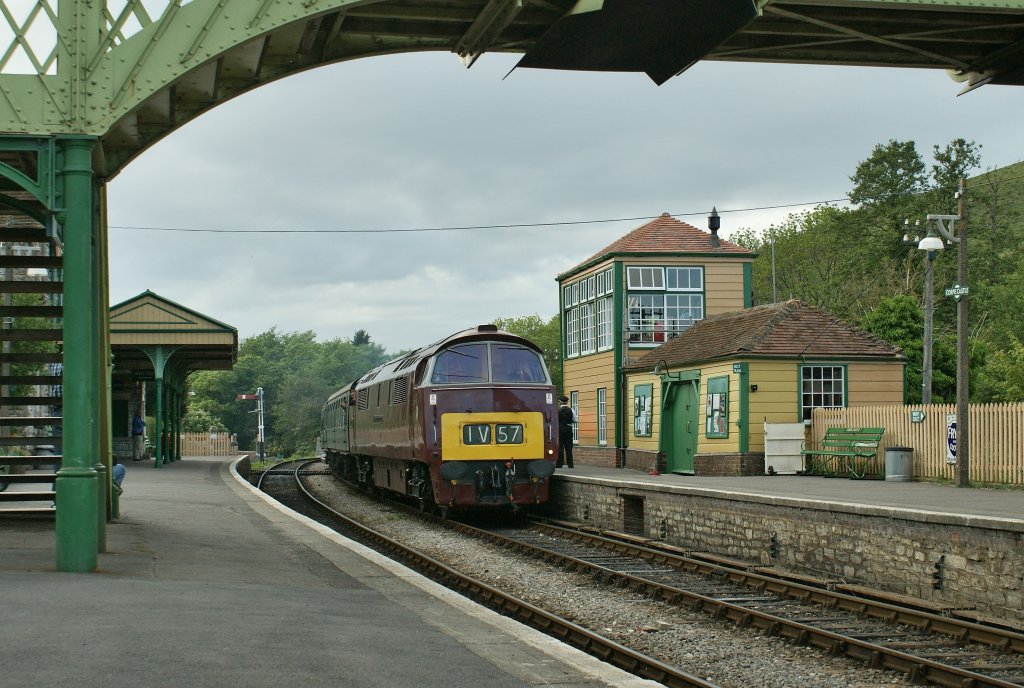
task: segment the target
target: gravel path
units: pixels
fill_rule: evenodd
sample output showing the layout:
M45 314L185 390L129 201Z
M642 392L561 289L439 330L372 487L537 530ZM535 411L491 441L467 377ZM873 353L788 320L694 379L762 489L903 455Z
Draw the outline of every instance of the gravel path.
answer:
M307 482L323 502L371 527L480 580L653 657L725 687L736 688L873 688L911 683L901 674L876 670L846 658L830 659L817 649L796 646L785 640L766 636L753 629L740 629L728 623L712 621L710 616L637 597L633 592L596 584L591 577L568 572L416 519L347 489L330 476L310 476Z

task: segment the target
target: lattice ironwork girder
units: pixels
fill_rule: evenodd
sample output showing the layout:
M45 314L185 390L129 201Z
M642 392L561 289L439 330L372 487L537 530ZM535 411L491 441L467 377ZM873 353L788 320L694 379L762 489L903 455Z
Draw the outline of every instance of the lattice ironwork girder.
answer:
M21 24L12 27L16 50L32 52L26 63L38 73L0 75L0 129L38 134L90 134L99 136L97 173L108 178L145 147L203 111L248 89L317 65L378 54L424 50L463 52L472 60L481 50L527 52L567 21L633 6L634 0L604 0L602 9L567 17L577 0L510 0L188 0L118 0L116 17L105 0L35 0L36 6L61 7L60 17L41 9L37 21L55 23L54 40L37 48L25 42L31 32ZM693 59L923 67L985 73L995 83L1024 84L1021 63L1024 41L1024 0L754 0L759 13L743 27L731 29ZM600 54L606 44L647 46L648 35L625 36L612 24L591 43ZM700 20L717 31L718 6L710 0L680 0L663 5L677 15L681 6L710 7ZM481 30L475 45L469 45L475 26ZM635 0L636 5L658 5L658 0ZM641 51L635 54L639 64L650 57ZM46 62L52 50L62 59ZM583 59L575 68L593 68ZM672 76L662 65L660 79ZM573 63L572 47L563 57Z

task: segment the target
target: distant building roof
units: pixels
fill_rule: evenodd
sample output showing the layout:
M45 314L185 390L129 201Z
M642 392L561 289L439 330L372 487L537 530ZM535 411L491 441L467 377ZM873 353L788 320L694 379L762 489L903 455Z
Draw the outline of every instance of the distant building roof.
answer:
M712 246L710 233L674 218L664 212L661 216L635 229L604 248L573 268L558 276L560 280L615 255L662 254L690 254L708 256L739 257L755 258L756 253L731 242L720 238L718 247Z
M111 350L117 359L115 363L119 370L147 370L153 368L153 364L144 347L165 347L183 373L194 370L230 370L237 360L238 334L235 328L147 290L137 296L110 307L109 314Z
M678 336L648 353L629 366L630 370L652 369L660 360L671 366L711 360L744 357L778 357L903 359L902 350L874 336L799 300L791 300L725 313L699 321Z

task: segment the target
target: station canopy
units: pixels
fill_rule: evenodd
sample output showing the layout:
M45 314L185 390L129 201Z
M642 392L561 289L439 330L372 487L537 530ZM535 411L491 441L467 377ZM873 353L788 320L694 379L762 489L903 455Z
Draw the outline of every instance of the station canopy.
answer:
M235 328L165 298L148 290L141 294L111 307L109 312L110 324L110 346L113 357L115 375L130 373L137 379L151 379L155 376L163 377L165 370L181 377L198 370L230 370L237 360L238 336Z

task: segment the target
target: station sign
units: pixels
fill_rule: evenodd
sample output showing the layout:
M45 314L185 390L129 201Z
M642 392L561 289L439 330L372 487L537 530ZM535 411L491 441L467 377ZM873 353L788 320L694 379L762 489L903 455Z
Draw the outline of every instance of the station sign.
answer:
M259 396L256 394L240 394L236 396L236 400L258 400Z
M910 418L912 423L919 423L923 422L926 416L925 412L921 410L914 410L910 412Z
M952 297L955 301L959 302L962 297L969 295L969 289L966 285L962 286L956 283L953 287L944 289L944 295L948 297Z

